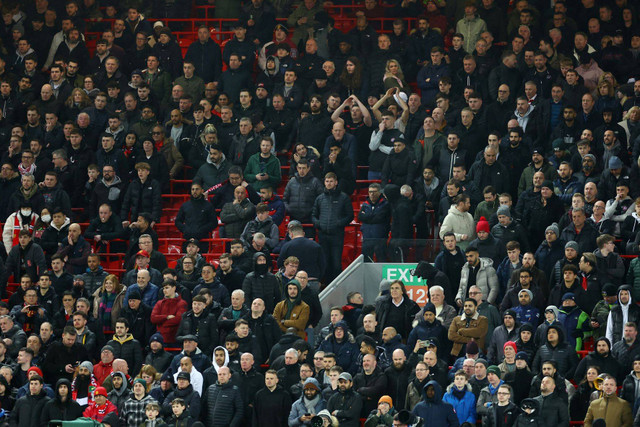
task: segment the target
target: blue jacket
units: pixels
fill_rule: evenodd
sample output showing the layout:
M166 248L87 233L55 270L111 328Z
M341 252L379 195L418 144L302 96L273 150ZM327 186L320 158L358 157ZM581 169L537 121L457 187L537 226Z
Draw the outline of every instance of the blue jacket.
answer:
M288 423L289 427L294 427L303 426L304 424L300 422L300 418L305 414L309 413L303 401L304 395L294 402L291 408L291 411L288 418ZM314 412L316 415L322 410L326 409L326 401L322 397L321 393L318 391L318 396L320 396L320 399L314 408ZM320 385L315 378L308 378L305 382L305 384L308 382L314 383L320 390Z
M466 385L467 391L461 400L458 400L453 394L452 389L455 385L451 383L447 389L447 393L443 396L442 401L452 405L458 418L460 424L467 422L474 425L476 424L476 400L475 396L472 392L469 384Z
M517 318L517 322L521 324L528 323L534 327L534 331L540 322L540 312L538 308L531 304L526 306L518 305L511 308L516 312Z
M423 389L423 399L414 408L412 412L415 415L425 420L430 420L429 425L441 427L459 427L460 423L452 405L442 401L442 389L436 381L432 380L427 383ZM426 391L429 387L433 387L435 392L434 398L429 399L426 395Z
M445 344L448 340L448 332L441 323L439 319L436 318L432 324L428 324L422 317L417 324L411 331L407 339L407 343L406 345L407 351L412 352L418 340L425 340L433 337L437 338L441 346L445 346Z
M555 179L553 183L555 187L555 193L561 200L565 206L570 206L573 195L581 190L583 185L577 177L573 176L565 183L559 178Z
M363 239L380 239L384 237L385 241L389 234L391 214L390 204L384 196L380 196L378 200L375 204L368 198L362 203L358 216L358 220L362 223L361 228Z
M128 300L130 295L133 290L137 290L141 295L143 303L149 307L154 307L158 300L158 296L159 288L152 283L148 283L142 292L137 282L128 287L125 295L125 299L122 306L128 307Z
M336 354L336 364L341 367L346 371L355 374L357 370L357 361L359 353L359 349L357 345L349 340L349 336L345 336L342 342L338 343L333 335L324 340L318 349L324 352L330 352Z
M430 63L421 68L417 75L417 85L421 90L422 105L427 105L432 102L439 91L439 80L445 76L450 76L450 68L444 59L438 67Z
M499 265L496 269L496 273L498 277L498 280L500 284L501 293L500 297L504 297L504 293L506 293L508 283L510 279L512 272L513 272L510 267L511 263L507 255ZM519 259L520 267L522 262L523 254L520 254Z

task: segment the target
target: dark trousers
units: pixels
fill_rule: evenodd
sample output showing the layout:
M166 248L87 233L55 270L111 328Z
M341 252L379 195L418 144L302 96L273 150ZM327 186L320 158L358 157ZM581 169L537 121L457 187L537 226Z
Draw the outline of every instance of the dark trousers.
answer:
M325 279L325 283L329 283L339 275L342 269L342 255L344 243L344 234L330 235L320 232L318 234L318 241L323 250L326 261Z

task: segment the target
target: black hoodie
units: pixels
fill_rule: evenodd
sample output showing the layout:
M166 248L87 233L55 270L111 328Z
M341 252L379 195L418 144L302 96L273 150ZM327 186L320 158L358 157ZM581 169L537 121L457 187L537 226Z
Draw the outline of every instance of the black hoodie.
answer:
M48 425L48 422L52 420L70 421L82 417L83 412L81 406L75 401L71 399L71 383L67 378L62 378L57 381L55 389L55 398L48 401L44 407L41 420L43 425ZM67 399L63 403L59 391L61 385L66 385L68 389Z

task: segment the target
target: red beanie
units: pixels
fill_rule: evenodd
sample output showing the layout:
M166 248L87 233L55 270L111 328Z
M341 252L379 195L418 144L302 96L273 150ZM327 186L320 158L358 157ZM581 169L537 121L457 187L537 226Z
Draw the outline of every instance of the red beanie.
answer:
M489 233L490 231L490 227L488 222L484 216L482 216L477 223L476 228L476 233L482 231Z
M34 371L41 377L43 377L43 373L41 369L40 368L36 366L31 366L27 371L27 378L29 374L29 373L33 371Z
M514 341L508 341L504 344L503 348L503 352L506 347L512 347L515 353L516 352L517 354L517 347Z

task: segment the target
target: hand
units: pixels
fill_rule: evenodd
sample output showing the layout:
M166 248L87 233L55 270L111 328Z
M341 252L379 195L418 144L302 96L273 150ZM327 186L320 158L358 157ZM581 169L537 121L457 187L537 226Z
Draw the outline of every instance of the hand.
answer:
M337 416L338 410L334 410L332 413L333 416Z
M153 220L150 224L150 227L153 228L155 226L156 222L154 221Z
M23 306L23 307L20 311L23 313L27 313L29 310L29 306Z
M381 132L385 130L385 124L382 120L379 124L379 131Z
M386 403L382 403L378 405L378 413L382 415L384 415L389 411L389 407Z
M45 312L43 308L39 308L38 310L38 314L41 316L43 316Z
M246 188L249 184L245 181L243 179L243 182L241 184L242 187Z
M592 328L596 329L600 327L600 326L599 322L595 321L591 321L590 324Z
M308 20L308 18L307 17L303 17L298 20L298 25L306 24Z
M238 199L234 199L232 203L234 205L240 204L240 201Z
M464 234L461 236L461 240L465 241L467 240L469 236L465 234Z
M64 369L68 373L73 373L75 371L74 367L70 364L67 364Z
M96 242L100 242L101 240L101 235L96 235L95 237L94 235L94 239Z
M72 236L68 236L68 240L67 238L69 245L73 245L74 243L71 237Z
M398 88L391 88L387 90L385 94L386 97L390 97L392 96L396 93L396 89Z
M167 320L174 318L175 318L175 315L168 315L167 318Z
M129 226L130 224L130 222L128 221L122 221L122 227L125 228Z
M349 97L345 100L345 103L347 106L351 106L354 102L353 95Z
M456 304L460 307L462 307L463 303L462 305L462 300L460 299L456 299Z
M7 338L3 339L3 341L7 346L11 346L13 342L11 339Z
M337 154L333 152L329 154L329 159L330 163L335 163L335 162L337 158Z
M247 25L250 26L251 26L255 25L255 21L252 19L251 19L247 21Z
M307 422L311 420L312 416L310 415L308 416L304 415L300 417L300 421L303 423Z

